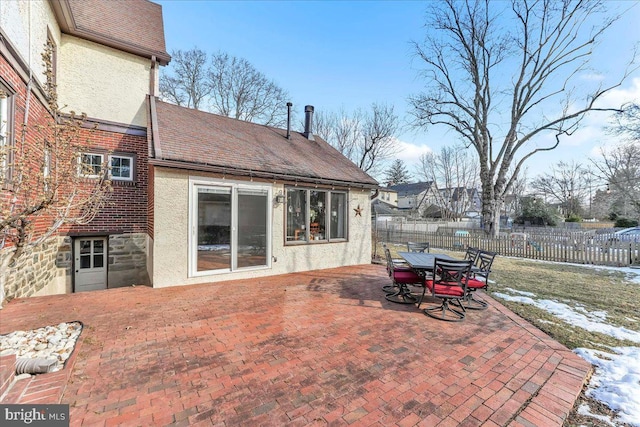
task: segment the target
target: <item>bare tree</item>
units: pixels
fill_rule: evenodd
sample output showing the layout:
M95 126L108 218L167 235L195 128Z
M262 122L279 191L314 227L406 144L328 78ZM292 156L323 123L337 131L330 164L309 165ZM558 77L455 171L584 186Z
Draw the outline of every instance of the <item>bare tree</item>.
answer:
M288 99L288 93L260 72L245 59L218 52L212 56L211 66L207 76L207 83L210 90L212 111L218 114L242 120L254 122L272 126L281 126L285 124L287 115L286 103Z
M611 202L620 207L618 209L623 216L633 215L637 218L640 218L640 141L627 141L620 144L610 151L601 148L601 159L591 159L596 174L602 181L607 183L609 189L612 194Z
M58 108L55 87L52 76L52 65L53 45L47 44L43 57L46 79L45 90L52 115L45 126L25 122L16 136L18 141L15 147L3 143L0 152L0 169L9 168L0 171L0 186L3 190L3 195L0 199L0 249L9 248L11 255L2 257L2 264L0 269L3 273L31 248L41 245L62 226L88 224L107 202L111 191L107 165L91 165L81 162L83 149L87 142L84 138L88 130L83 128L85 115L76 116L75 112L63 117ZM4 286L5 274L0 274L0 307L4 298ZM88 174L95 177L90 179L85 178ZM28 117L28 109L24 114Z
M331 144L346 157L353 160L353 156L357 145L362 137L362 124L364 120L364 115L361 110L357 110L349 115L343 108L338 112L326 112L321 111L315 114L314 120L315 132L321 137Z
M424 180L434 182L434 196L436 204L442 208L445 217L453 219L460 219L464 213L472 208L473 192L477 191L478 177L478 170L477 163L463 147L443 147L439 153L430 153L421 155L419 160L418 173Z
M544 195L545 200L550 200L555 201L561 205L566 217L576 214L581 214L581 206L580 202L586 198L589 190L588 181L588 173L583 165L574 161L568 162L561 161L551 167L551 172L540 175L531 182L531 188L536 191Z
M197 109L201 109L203 101L209 96L211 89L207 83L207 54L203 51L195 48L187 51L178 50L172 52L172 60L168 70L164 71L160 77L160 82L159 87L162 98L178 105Z
M501 200L512 186L525 162L537 153L556 149L562 135L571 135L587 112L601 110L596 103L603 95L619 85L629 72L625 72L620 81L606 87L598 86L590 90L580 77L594 48L616 18L599 18L604 9L603 2L527 0L513 0L510 4L485 0L445 0L431 4L432 10L427 15L429 32L423 43L414 43L416 55L425 67L423 74L431 90L410 98L416 127L442 125L449 128L469 147L473 147L478 157L482 190L482 214L485 231L495 236L498 232ZM554 135L553 142L546 143L539 137L545 134Z
M628 141L640 141L640 105L635 103L630 103L623 106L623 109L614 116L615 123L611 126L608 127L608 131L612 134L625 137Z
M315 132L364 171L373 174L380 172L383 162L391 157L396 146L396 137L399 127L399 118L394 112L394 106L373 103L369 112L364 112L359 109L350 114L342 110L338 113L315 113Z
M352 157L360 168L366 172L376 173L379 168L382 161L389 158L392 155L396 142L395 136L398 130L399 126L398 116L394 114L394 106L373 103L371 107L371 112L365 116L362 131L362 136L359 142L355 145Z

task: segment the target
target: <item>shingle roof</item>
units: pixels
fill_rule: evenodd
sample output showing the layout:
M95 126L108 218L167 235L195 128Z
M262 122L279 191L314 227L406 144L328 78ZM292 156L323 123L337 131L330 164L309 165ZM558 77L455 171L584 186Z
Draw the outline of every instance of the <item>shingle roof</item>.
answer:
M397 191L399 197L411 196L412 195L417 195L427 190L432 186L432 182L420 182L416 183L400 184L387 187L390 189Z
M165 64L171 59L166 51L163 22L162 7L158 4L145 0L52 0L52 5L62 31L66 33L135 54L147 57L156 56L160 63Z
M157 140L153 143L158 149L155 154L155 158L191 163L195 169L197 165L207 165L228 168L228 173L249 171L267 176L271 174L297 179L303 182L329 182L349 184L357 184L367 187L376 187L378 182L364 172L321 138L315 135L313 141L306 138L300 133L291 131L291 140L286 139L286 130L238 120L205 112L174 105L156 100L151 100L155 102L157 118L153 118L153 135Z

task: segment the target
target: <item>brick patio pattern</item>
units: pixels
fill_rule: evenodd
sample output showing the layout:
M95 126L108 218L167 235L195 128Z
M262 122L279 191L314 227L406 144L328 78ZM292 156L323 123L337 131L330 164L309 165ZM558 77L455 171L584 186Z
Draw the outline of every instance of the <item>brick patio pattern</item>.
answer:
M585 361L490 298L486 311L469 311L464 323L447 323L427 317L413 305L399 305L386 301L381 286L390 283L383 265L364 265L252 279L160 289L133 287L83 293L13 300L0 311L0 334L71 321L81 321L84 327L75 351L62 372L36 376L15 383L3 403L69 403L72 426L152 425L269 426L562 426L592 367Z

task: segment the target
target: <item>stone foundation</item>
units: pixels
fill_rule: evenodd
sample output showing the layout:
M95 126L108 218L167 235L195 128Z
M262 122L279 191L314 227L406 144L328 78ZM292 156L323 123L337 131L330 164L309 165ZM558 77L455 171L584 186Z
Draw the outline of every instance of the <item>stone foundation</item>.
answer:
M45 294L70 292L71 256L70 237L52 237L37 247L27 247L22 255L15 263L1 272L5 293L5 300L10 301L11 299ZM9 248L0 252L0 263L4 263L13 253L13 249ZM49 288L56 288L58 291L53 291Z
M39 247L28 247L18 261L13 265L1 272L5 291L5 301L9 301L15 298L69 293L73 291L72 269L73 265L72 237L52 237ZM131 234L111 235L108 240L108 288L136 285L150 285L149 275L147 269L147 236L144 232ZM12 255L12 249L6 249L0 252L0 264Z
M133 285L147 285L150 283L149 276L147 272L147 235L144 233L133 233L131 234L113 235L109 236L108 263L108 288L122 287Z

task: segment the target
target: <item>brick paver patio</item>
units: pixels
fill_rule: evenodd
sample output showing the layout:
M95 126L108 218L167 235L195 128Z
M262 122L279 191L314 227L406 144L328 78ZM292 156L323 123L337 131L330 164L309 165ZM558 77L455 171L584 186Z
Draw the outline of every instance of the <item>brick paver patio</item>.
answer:
M447 323L426 317L417 307L387 303L380 288L389 281L383 266L365 265L270 277L163 289L133 287L75 294L14 300L1 309L0 334L78 320L85 325L75 352L63 371L17 382L5 403L38 402L71 404L71 425L129 425L306 426L310 425L405 426L561 426L590 371L589 364L491 299L489 310L470 312L463 323Z

